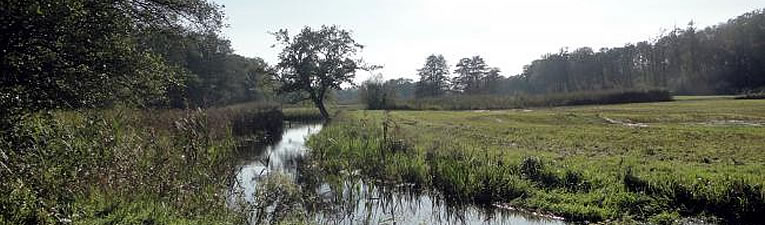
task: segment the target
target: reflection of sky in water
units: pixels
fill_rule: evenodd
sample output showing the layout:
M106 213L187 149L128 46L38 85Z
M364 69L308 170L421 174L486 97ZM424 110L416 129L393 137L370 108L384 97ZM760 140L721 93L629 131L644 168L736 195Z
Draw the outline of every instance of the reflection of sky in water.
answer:
M320 224L477 224L548 225L555 224L564 224L564 222L536 217L528 214L505 210L495 210L491 212L486 212L474 207L469 207L454 213L441 202L427 194L415 194L381 190L361 182L347 182L341 193L336 193L326 184L320 185L316 191L326 201L337 201L337 195L341 195L342 203L335 204L328 210L333 213L324 213L316 217L316 221ZM249 149L259 154L241 167L237 175L238 188L243 191L246 201L252 201L258 179L272 171L279 171L293 178L297 175L297 164L306 153L305 141L310 135L320 132L322 124L291 124L286 127L282 135L282 139L275 144L266 146L261 149Z
M305 142L307 137L320 131L322 124L291 124L285 129L279 142L273 145L265 146L265 150L252 161L242 166L237 175L237 178L240 188L243 188L244 195L248 201L252 201L252 195L254 194L256 185L259 178L266 175L271 171L279 171L289 176L294 177L297 171L297 161L305 155L306 151Z

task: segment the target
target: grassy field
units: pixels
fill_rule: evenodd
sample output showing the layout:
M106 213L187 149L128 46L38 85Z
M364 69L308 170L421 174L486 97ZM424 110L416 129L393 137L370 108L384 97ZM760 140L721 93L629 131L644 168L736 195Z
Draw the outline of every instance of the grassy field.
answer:
M735 100L724 98L685 98L674 102L624 104L603 106L581 106L494 111L350 111L343 113L319 134L308 140L319 165L325 174L338 174L344 170L359 170L367 177L382 183L408 183L426 190L434 190L450 202L509 205L556 215L575 221L598 221L624 223L640 221L671 225L683 217L715 217L732 224L756 224L765 212L765 106L765 100Z

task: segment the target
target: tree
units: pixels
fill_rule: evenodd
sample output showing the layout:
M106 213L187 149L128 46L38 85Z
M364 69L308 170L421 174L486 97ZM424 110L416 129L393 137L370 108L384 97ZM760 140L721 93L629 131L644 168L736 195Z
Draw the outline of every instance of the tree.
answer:
M308 27L303 28L300 33L291 38L286 28L274 33L276 38L284 47L278 57L280 61L277 65L278 72L276 75L281 84L279 91L283 93L295 93L305 100L311 100L320 111L323 117L329 121L330 117L324 104L328 91L333 90L340 90L340 85L344 83L351 83L357 70L367 70L379 68L376 66L365 66L357 54L363 47L352 38L350 31L341 29L336 26L323 26L318 31Z
M389 86L394 94L394 99L406 100L414 99L416 90L417 89L416 84L413 80L404 78L399 78L397 79L391 79L385 82L385 86Z
M386 109L390 107L393 103L395 97L395 93L392 86L387 82L383 82L382 75L378 74L367 80L363 82L359 89L359 95L362 101L367 107L367 109L373 110Z
M483 85L483 92L487 93L488 94L498 94L500 90L499 91L500 86L500 82L503 78L501 74L500 75L501 71L500 69L495 67L496 68L491 68L482 79Z
M449 68L443 55L430 55L426 60L425 66L417 71L421 79L420 80L417 85L417 97L429 97L440 96L446 93L449 88Z
M181 79L178 85L168 91L169 106L177 108L218 106L249 101L261 100L271 95L270 69L263 59L245 57L234 54L230 42L222 38L217 33L201 33L192 31L178 32L166 32L154 32L141 37L142 43L164 58L167 63L179 69Z
M471 58L464 58L459 61L456 66L458 68L453 72L458 75L454 79L453 83L456 91L461 92L467 94L477 94L482 92L483 80L487 73L489 69L484 60L484 59L479 56L474 56Z
M218 5L202 0L165 1L155 0L129 1L43 0L31 1L9 0L0 2L1 13L0 42L0 117L7 118L10 114L19 115L27 112L59 108L73 108L102 106L120 102L142 106L161 104L167 100L167 90L182 82L181 68L168 64L165 58L143 42L142 37L159 32L218 32L222 26L222 14Z

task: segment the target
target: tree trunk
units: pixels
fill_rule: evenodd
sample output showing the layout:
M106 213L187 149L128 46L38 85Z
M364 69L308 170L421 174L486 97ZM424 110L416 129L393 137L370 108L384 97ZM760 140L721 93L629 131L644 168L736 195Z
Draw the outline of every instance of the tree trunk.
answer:
M327 111L324 105L324 104L323 100L317 100L315 101L314 101L316 106L319 110L323 118L327 121L331 120L330 119L329 113Z

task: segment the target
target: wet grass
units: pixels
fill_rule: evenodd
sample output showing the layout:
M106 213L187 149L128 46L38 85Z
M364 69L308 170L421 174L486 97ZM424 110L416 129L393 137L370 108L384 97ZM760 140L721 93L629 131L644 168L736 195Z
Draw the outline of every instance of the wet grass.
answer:
M688 99L683 101L595 106L579 106L493 111L358 111L346 112L308 141L319 167L328 174L339 174L343 171L359 171L370 179L383 183L405 183L427 190L434 190L447 200L459 204L505 204L560 216L573 221L608 221L616 223L628 223L639 221L665 224L678 222L681 217L716 217L732 224L757 224L765 211L765 173L765 100L714 99Z

